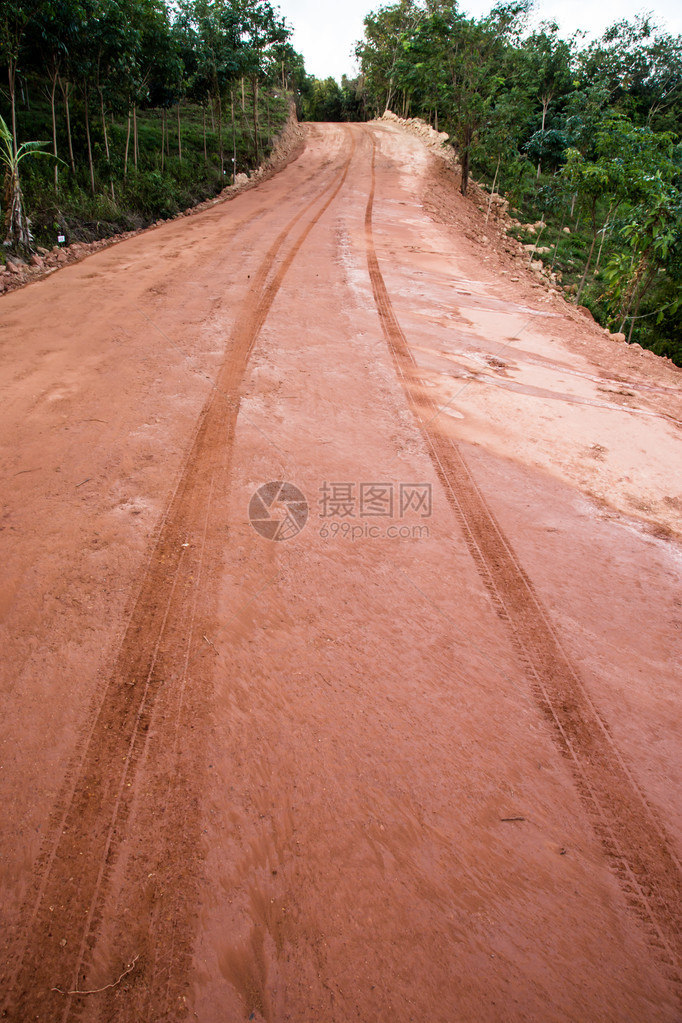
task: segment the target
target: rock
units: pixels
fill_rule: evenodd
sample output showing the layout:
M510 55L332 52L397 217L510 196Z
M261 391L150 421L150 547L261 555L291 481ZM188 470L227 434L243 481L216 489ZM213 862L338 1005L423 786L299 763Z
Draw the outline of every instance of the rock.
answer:
M564 227L563 229L563 233L569 235L571 234L571 229L568 227Z
M591 312L587 307L583 306L578 306L577 308L578 312L586 318L590 320L594 321L594 318Z
M68 254L63 250L59 250L55 255L57 263L62 264L66 263L68 260Z
M41 246L37 246L37 251L40 255L45 256L49 253L49 249L46 248Z
M39 268L42 268L44 265L44 261L42 257L37 254L33 254L30 261L32 266Z
M611 338L615 341L622 342L626 342L626 336L623 332L614 333L610 333L607 329L607 332Z
M21 275L21 269L20 265L12 261L7 263L7 268L9 272L15 275Z

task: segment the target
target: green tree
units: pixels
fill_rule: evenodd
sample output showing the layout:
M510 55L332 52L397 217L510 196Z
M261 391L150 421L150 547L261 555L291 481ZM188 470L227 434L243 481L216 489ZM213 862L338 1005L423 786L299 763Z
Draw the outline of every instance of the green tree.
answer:
M239 11L241 50L241 71L251 82L254 147L254 160L257 165L260 159L259 140L259 124L258 105L259 85L266 75L270 50L276 45L286 42L291 34L291 30L283 19L266 0L239 0Z
M409 39L426 15L425 11L412 0L399 0L398 3L382 7L377 11L369 14L364 18L365 32L364 39L356 45L355 53L361 67L365 88L371 105L377 113L390 109L396 95L405 39Z
M25 0L3 0L0 10L0 60L6 65L11 113L11 134L12 144L15 155L18 151L16 113L16 80L20 57L22 44L27 25L33 12L32 6Z

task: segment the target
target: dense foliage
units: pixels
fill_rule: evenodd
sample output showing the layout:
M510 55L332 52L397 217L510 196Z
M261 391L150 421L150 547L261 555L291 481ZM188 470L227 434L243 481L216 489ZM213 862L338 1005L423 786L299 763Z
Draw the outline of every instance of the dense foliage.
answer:
M419 116L451 135L461 162L461 190L466 195L470 169L483 181L505 193L523 221L543 221L543 246L549 248L552 265L581 303L586 304L603 323L682 365L682 40L658 31L649 17L616 23L600 40L584 46L579 37L563 39L556 24L547 22L531 33L526 28L529 0L500 3L481 19L466 17L448 0L400 0L366 16L364 38L356 48L362 74L353 91L360 109L374 116L389 108L401 116Z
M5 172L3 214L6 241L17 250L31 246L24 208L30 209L33 232L39 240L54 242L57 234L85 238L139 225L172 214L219 191L236 173L255 167L288 113L287 93L304 74L302 59L289 44L291 30L268 0L101 0L4 0L0 6L0 73L6 86L0 93L0 112L7 124L0 154ZM53 159L16 159L48 149ZM47 140L43 146L22 145L34 139Z

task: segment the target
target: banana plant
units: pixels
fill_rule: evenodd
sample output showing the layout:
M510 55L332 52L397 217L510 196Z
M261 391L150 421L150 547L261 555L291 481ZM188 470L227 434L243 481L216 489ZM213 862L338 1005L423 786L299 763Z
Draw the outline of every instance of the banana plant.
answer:
M27 253L32 249L32 238L29 219L24 206L20 177L20 165L22 160L30 155L42 155L57 159L43 148L50 143L42 141L34 141L24 142L15 149L12 133L4 119L0 115L0 165L4 170L5 232L5 245Z

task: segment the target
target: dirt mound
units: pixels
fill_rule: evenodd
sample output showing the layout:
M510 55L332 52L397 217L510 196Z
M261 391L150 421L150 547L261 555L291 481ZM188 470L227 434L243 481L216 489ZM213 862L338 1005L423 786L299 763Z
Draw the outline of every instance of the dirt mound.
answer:
M410 134L418 138L431 150L450 167L458 167L458 159L454 147L449 141L450 135L445 132L439 132L426 122L419 118L411 118L405 119L399 117L388 109L378 121L391 123L397 125Z

